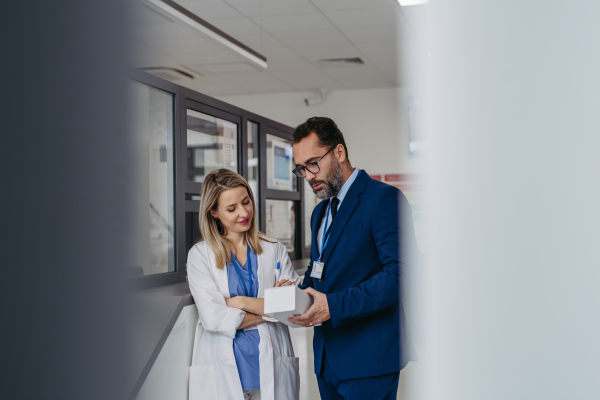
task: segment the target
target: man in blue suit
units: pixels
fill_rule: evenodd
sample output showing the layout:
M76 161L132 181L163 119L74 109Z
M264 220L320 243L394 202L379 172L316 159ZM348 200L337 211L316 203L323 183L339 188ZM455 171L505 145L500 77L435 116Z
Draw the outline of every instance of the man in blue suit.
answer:
M290 318L291 322L307 327L323 324L315 327L313 344L316 375L322 399L396 399L400 371L408 362L401 302L401 277L417 250L410 206L400 190L384 183L371 179L367 173L351 166L343 135L331 118L314 117L295 128L293 150L296 167L293 173L307 179L317 197L323 200L314 210L311 219L312 238L311 259L302 287L314 298L314 305L304 314Z

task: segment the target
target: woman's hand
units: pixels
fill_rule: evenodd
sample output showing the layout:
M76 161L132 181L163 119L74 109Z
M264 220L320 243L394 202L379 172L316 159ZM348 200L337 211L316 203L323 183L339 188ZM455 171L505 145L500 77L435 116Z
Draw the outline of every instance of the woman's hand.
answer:
M239 309L243 310L244 308L244 300L247 298L244 296L236 296L231 298L225 299L226 303L227 306L230 307Z
M294 282L287 279L284 279L276 283L274 287L279 287L293 285L294 283Z

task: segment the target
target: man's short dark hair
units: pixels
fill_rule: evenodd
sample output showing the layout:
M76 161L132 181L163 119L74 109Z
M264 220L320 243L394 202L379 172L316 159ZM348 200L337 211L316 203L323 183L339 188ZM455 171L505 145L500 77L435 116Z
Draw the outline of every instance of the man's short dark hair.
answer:
M293 133L293 140L294 144L299 142L313 132L315 132L321 146L330 148L337 145L342 144L346 154L346 158L349 163L348 150L343 135L333 120L326 117L312 117L296 127Z

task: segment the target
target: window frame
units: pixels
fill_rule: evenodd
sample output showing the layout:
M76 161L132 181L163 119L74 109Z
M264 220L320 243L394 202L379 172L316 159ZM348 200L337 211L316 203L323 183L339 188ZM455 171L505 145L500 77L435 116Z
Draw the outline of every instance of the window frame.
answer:
M177 112L181 99L180 86L144 72L136 69L130 69L129 74L130 80L169 93L173 95L173 149L174 197L173 201L174 207L174 262L175 271L157 274L132 277L130 279L130 284L135 288L146 288L165 285L185 281L186 277L186 273L185 268L179 268L181 255L179 251L181 241L178 233L182 227L185 229L184 222L180 217L182 207L181 200L178 195L178 188L180 185L181 176L181 171L177 168L179 156L180 138L178 134L180 127L180 122L177 116Z
M130 67L129 78L134 81L173 94L173 120L174 133L173 155L174 169L174 217L175 271L166 273L130 278L130 284L135 288L147 288L183 282L187 280L187 256L188 238L186 232L186 213L199 211L200 200L185 200L191 195L200 195L202 183L187 181L187 108L238 124L238 173L248 180L248 121L258 124L258 160L259 193L255 193L256 206L260 211L259 229L264 232L266 225L266 200L292 200L295 205L295 250L288 253L291 260L298 260L310 256L305 250L303 212L304 214L304 185L300 178L294 176L297 181L297 191L289 191L273 189L267 189L267 133L292 142L293 128L182 86L173 83L136 69Z
M263 195L264 212L261 212L261 226L266 227L266 200L282 200L293 201L295 206L295 236L294 251L287 253L292 261L303 258L304 236L303 215L303 184L298 177L292 175L296 182L296 191L292 191L267 188L267 166L263 165L261 172L260 190ZM267 134L284 139L293 143L293 129L277 122L269 120L264 129L259 129L259 139L261 152L260 162L266 165L267 157Z

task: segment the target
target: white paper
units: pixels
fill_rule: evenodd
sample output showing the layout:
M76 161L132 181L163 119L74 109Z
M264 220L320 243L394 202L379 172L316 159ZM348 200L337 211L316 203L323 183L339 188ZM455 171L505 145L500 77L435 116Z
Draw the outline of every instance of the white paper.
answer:
M293 328L299 328L300 326L289 322L287 319L296 315L300 315L306 312L313 304L313 298L295 285L265 289L264 296L264 313Z

